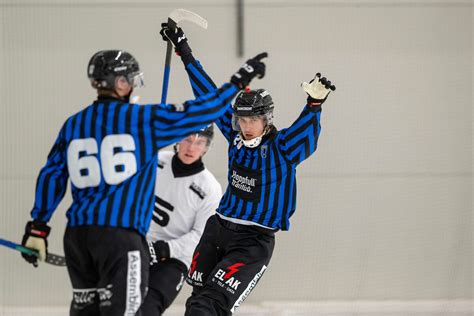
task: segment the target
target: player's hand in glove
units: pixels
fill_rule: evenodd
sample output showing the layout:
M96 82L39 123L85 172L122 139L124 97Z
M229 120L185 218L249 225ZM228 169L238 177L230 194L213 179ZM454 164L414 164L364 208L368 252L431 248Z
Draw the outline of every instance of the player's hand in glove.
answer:
M315 77L308 83L304 81L301 86L308 95L307 101L309 106L319 106L323 104L327 97L330 92L335 90L336 88L327 78L323 77L321 79L321 74L317 73Z
M47 253L47 246L48 248L47 238L50 232L50 227L46 223L39 221L29 221L26 225L25 229L25 233L22 240L22 245L29 248L39 251L39 261L45 261ZM34 255L30 255L22 253L22 257L28 262L32 264L36 267L38 266L38 257Z
M160 32L164 41L169 41L174 45L175 51L179 56L183 56L191 53L192 51L188 43L187 38L183 31L180 27L176 27L173 31L169 28L168 23L162 23L161 26L162 28Z
M231 78L230 82L236 85L239 89L243 89L248 86L251 80L256 77L260 78L264 78L266 68L265 64L261 60L269 55L265 52L259 54L253 58L248 60L247 61Z
M148 242L151 260L150 261L150 266L152 266L157 263L164 260L169 259L170 255L170 249L168 243L164 241L160 240L153 242Z

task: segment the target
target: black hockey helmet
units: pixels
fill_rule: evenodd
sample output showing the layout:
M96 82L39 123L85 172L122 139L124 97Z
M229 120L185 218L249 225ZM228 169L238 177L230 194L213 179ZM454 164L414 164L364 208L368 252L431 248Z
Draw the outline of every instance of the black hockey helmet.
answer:
M272 98L267 90L263 89L256 89L258 90L243 91L238 95L233 105L233 113L232 123L234 131L235 130L239 132L240 128L237 123L237 117L262 116L266 119L267 125L272 125L273 121L273 113L274 105Z
M273 103L272 98L268 92L264 89L256 89L258 90L243 91L237 96L236 100L233 105L233 109L235 114L239 116L253 116L264 115L268 113L273 111Z
M212 123L211 124L202 129L198 132L194 134L190 134L192 135L196 135L199 137L205 137L207 140L207 146L210 146L214 136L214 127ZM176 154L178 151L178 143L176 143L173 148Z
M213 124L211 124L206 127L202 129L198 132L198 135L202 137L206 137L208 140L208 145L213 140L214 134L214 128Z
M134 87L143 85L142 77L143 77L142 73L140 72L139 65L135 58L128 52L121 50L103 50L94 54L91 58L88 65L88 76L94 88L113 89L115 84L115 78L119 76L124 76L128 82L134 86Z

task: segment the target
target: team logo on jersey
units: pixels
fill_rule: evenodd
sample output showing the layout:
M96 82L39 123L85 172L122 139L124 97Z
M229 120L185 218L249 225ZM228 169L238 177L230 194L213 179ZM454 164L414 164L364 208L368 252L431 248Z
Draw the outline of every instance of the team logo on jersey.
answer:
M206 193L196 184L193 181L189 187L192 191L198 195L201 199L204 199L206 197Z
M261 148L261 156L262 158L266 158L267 156L268 145L262 145Z
M224 288L229 292L233 294L235 293L241 283L242 282L233 276L233 275L238 272L240 267L245 266L245 264L241 262L238 262L226 268L227 271L220 269L217 271L212 279L212 281L216 283L220 286Z

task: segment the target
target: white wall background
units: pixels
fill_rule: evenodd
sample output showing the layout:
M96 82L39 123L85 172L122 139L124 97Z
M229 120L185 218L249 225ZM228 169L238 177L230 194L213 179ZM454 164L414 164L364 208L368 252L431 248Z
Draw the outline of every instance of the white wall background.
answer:
M472 1L361 1L247 0L245 12L245 55L249 57L268 50L267 77L253 85L268 89L276 102L276 125L284 127L297 117L306 99L299 85L320 70L338 86L324 107L319 151L299 168L298 205L290 232L278 234L276 250L268 271L246 304L257 304L264 301L447 300L473 300L472 249L472 185L473 5ZM183 25L195 54L218 84L224 83L244 60L236 56L236 5L232 0L176 1L143 1L108 0L48 1L0 0L0 102L1 106L0 237L20 241L33 201L36 176L64 120L90 103L95 95L86 77L86 66L91 54L100 49L122 48L135 55L145 73L147 86L141 93L143 102L156 102L160 99L165 47L158 34L160 24L174 8L183 7L197 12L209 21L209 29L204 31L189 24ZM35 270L12 251L2 247L0 251L0 313L14 306L68 306L71 292L66 270L44 265ZM175 57L172 69L169 100L179 102L193 97L182 64ZM223 138L219 136L205 160L225 187L226 175L226 151ZM70 200L69 194L51 221L50 251L62 253L62 236L65 224L65 212ZM178 305L185 301L189 288L177 300ZM443 306L448 316L453 306L448 304Z

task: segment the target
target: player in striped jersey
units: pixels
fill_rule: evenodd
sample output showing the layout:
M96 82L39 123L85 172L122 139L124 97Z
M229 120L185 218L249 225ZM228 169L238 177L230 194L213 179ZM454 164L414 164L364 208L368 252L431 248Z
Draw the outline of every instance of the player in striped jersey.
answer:
M241 92L234 104L216 123L229 143L228 186L215 215L208 220L202 237L194 253L191 267L188 273L187 282L193 286L193 292L186 304L186 316L209 315L231 315L250 293L265 271L272 255L274 247L274 233L279 230L289 230L289 220L296 207L296 167L316 150L320 129L321 106L325 101L330 91L336 87L318 73L314 79L302 85L308 96L306 104L297 120L289 127L278 131L273 124L273 101L268 92L263 89ZM215 86L202 69L192 64L187 64L186 68L196 96L206 93Z
M148 278L149 254L145 239L152 215L158 149L176 142L208 125L223 114L242 85L257 76L262 76L265 66L260 60L251 60L257 66L252 71L242 68L238 70L240 78L193 100L177 105L164 104L144 105L133 104L128 101L134 88L141 85L141 74L138 63L133 56L123 50L106 50L95 53L88 64L88 76L98 93L98 99L84 109L68 118L61 129L55 143L48 156L46 164L41 170L37 180L35 201L31 214L32 220L27 223L22 244L39 251L40 259L44 259L47 252L47 239L50 229L47 223L66 192L68 178L70 178L73 201L67 212L68 223L64 238L64 246L68 271L73 288L73 298L70 310L70 315L134 315L138 310L144 296ZM37 257L23 255L28 262L37 265Z

